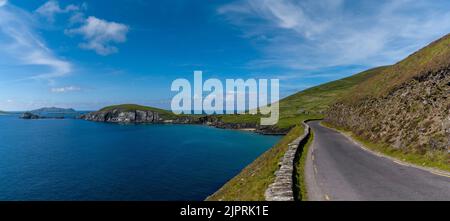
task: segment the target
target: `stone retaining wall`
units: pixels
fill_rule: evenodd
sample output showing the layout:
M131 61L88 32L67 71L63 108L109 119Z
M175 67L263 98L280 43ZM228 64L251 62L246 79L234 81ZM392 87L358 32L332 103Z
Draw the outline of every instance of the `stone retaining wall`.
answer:
M306 143L310 132L310 128L307 124L303 122L304 128L304 134L292 142L288 145L288 149L283 157L279 163L280 167L275 173L276 177L274 183L270 184L268 188L265 192L265 201L295 201L294 188L294 171L294 167L296 156L298 152L300 145Z

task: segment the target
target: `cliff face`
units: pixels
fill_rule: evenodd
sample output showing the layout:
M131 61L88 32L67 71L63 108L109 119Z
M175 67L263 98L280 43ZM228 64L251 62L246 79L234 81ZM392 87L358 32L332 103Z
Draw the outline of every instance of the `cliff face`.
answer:
M381 74L364 82L356 88L347 96L340 100L329 109L325 121L333 125L347 129L362 137L374 142L387 144L394 148L422 154L437 151L447 154L450 149L450 34L433 43L402 61L388 68Z
M215 115L207 116L183 115L174 115L166 113L161 114L157 111L149 110L126 110L122 108L110 108L108 109L89 113L82 116L79 118L90 121L101 122L131 124L150 123L189 124L198 124L211 126L224 129L254 129L256 133L267 134L284 134L288 132L288 129L282 130L271 127L262 127L255 123L224 123L220 116L213 116Z
M22 114L20 118L25 119L38 119L41 117L30 112L26 112Z
M347 105L344 103L338 103L331 107L326 119L329 123L352 130L358 135L373 141L379 142L380 141L389 144L395 148L399 148L416 151L422 153L432 150L450 150L450 69L446 68L436 72L430 72L417 77L394 90L387 96L382 98L371 98L360 101L352 105Z
M158 112L152 111L143 111L139 110L131 111L122 111L118 109L116 109L109 111L101 111L89 113L80 117L86 120L99 122L122 123L151 123L164 122L164 119L159 116Z

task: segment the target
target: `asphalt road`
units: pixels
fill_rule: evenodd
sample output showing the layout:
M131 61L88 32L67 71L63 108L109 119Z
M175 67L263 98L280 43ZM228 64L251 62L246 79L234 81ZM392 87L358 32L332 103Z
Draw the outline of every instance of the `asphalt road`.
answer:
M335 131L320 125L318 121L308 123L314 133L314 141L308 154L305 171L306 182L309 200L316 201L326 200L347 201L371 201L386 200L391 201L404 200L408 201L427 200L450 200L450 178L445 176L436 175L431 172L417 168L411 167L389 159L375 155L363 149L345 136Z

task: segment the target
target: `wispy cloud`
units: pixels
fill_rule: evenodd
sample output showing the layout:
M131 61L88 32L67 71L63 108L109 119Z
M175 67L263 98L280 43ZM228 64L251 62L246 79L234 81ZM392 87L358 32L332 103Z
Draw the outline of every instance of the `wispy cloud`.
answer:
M266 67L276 66L292 70L312 70L340 66L362 65L368 67L389 64L399 60L432 41L450 32L450 2L442 0L417 0L375 1L327 0L320 1L310 0L299 1L289 0L241 0L223 6L218 9L218 13L231 23L242 28L244 37L251 39L262 50L264 57L250 63L249 66Z
M7 60L12 64L36 69L29 78L40 79L49 79L64 76L68 74L72 71L72 67L71 63L62 59L57 56L47 47L45 43L40 37L35 30L35 24L33 19L33 15L10 4L7 4L0 7L0 47L3 49L0 58Z
M80 91L81 89L80 87L74 86L65 86L67 87L63 87L51 88L51 92L54 93L65 93L69 92Z
M36 13L41 16L45 17L49 22L54 22L55 18L54 18L56 14L61 14L70 12L79 11L80 7L76 5L70 4L63 8L61 8L57 0L51 0L40 6L37 10L36 8Z
M112 54L117 52L119 50L112 44L117 43L124 43L127 39L127 34L129 30L128 26L124 24L113 22L108 21L94 17L95 16L91 16L87 18L82 26L78 28L71 29L65 30L66 34L71 35L77 34L82 35L86 42L81 43L80 46L81 48L89 50L93 50L97 53L101 55L107 55Z
M7 4L7 0L0 0L0 7L1 7Z

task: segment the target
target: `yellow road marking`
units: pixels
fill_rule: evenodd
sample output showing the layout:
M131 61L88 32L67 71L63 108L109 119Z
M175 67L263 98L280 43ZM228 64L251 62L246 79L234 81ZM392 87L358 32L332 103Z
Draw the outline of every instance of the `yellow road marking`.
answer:
M317 175L318 172L316 166L314 166L314 171Z
M326 194L325 195L325 199L328 201L330 201L330 197Z

